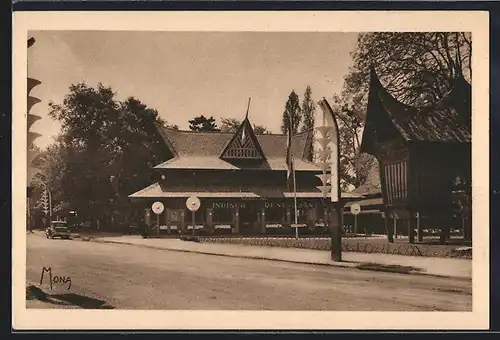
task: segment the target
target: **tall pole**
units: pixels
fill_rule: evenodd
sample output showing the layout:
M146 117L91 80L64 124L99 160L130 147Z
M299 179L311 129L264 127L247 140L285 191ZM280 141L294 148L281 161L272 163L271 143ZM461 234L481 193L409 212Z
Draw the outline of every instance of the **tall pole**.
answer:
M195 211L192 211L192 229L193 227L192 233L194 237L195 235Z
M30 199L31 198L27 197L27 214L28 230L31 234L32 230L31 212L30 202Z
M246 114L245 118L248 118L249 111L251 99L251 97L249 97L247 108Z
M297 204L296 185L296 179L295 174L294 159L292 154L292 173L293 177L294 195L294 204L295 214L294 212L295 219L294 217L295 223L295 236L297 240L298 238L298 211Z
M157 218L157 235L159 238L160 234L160 221L159 223L160 215L158 214L156 214Z

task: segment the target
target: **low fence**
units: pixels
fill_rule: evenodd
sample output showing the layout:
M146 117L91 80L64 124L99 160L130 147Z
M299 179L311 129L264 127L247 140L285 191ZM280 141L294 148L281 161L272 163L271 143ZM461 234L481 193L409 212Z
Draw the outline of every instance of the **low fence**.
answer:
M363 237L359 238L350 237L342 239L342 251L349 252L379 253L386 254L413 256L453 258L464 258L469 259L473 257L470 249L461 250L459 246L452 245L419 244L397 243L388 243L386 239L378 237L372 238ZM322 237L302 237L298 239L291 237L265 237L261 236L253 237L229 237L201 236L197 238L202 242L251 245L280 247L297 248L330 251L331 247L331 242L330 238Z

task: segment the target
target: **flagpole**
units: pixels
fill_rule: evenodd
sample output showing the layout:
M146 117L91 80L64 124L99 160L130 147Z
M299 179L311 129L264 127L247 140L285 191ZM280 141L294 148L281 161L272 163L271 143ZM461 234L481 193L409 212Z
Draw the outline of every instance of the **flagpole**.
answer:
M298 218L297 213L298 215L297 203L296 184L295 168L294 163L294 158L292 154L292 172L293 180L294 200L294 205L295 213L294 211L295 221L295 234L297 240L298 238Z

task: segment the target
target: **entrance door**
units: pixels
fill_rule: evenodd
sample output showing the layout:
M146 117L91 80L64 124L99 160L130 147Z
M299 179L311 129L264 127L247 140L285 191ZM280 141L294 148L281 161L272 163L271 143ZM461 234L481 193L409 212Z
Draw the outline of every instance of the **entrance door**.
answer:
M243 233L253 233L258 229L256 229L260 220L259 218L261 213L260 209L256 206L247 204L246 207L240 207L239 212L239 221L240 231Z

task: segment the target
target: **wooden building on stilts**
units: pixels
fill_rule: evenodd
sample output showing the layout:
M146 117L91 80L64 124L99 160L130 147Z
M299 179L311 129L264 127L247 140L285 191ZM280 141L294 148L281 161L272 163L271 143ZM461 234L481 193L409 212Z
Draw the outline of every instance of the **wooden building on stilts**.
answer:
M435 104L421 108L405 105L393 97L382 85L373 67L371 71L367 112L361 147L361 151L375 156L380 164L380 175L386 231L389 242L394 242L392 223L396 219L402 220L408 227L409 243L415 242L415 236L422 242L424 229L440 229L440 243L445 243L449 238L450 227L456 227L463 230L463 235L466 240L471 240L471 86L464 78L462 74L458 72L451 91ZM456 226L458 213L461 225Z

